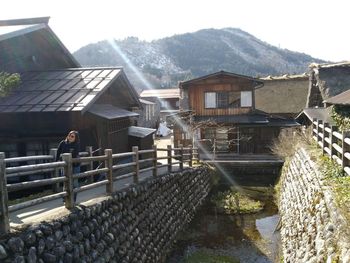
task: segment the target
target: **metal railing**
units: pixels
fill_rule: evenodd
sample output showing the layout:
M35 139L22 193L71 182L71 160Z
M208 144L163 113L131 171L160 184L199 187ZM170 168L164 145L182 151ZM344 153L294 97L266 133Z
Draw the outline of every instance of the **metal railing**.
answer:
M79 158L73 158L69 152L61 155L62 161L55 162L56 149L50 150L50 155L30 156L25 157L5 158L5 153L0 151L0 235L10 232L9 217L9 213L15 211L60 198L64 198L66 209L72 209L76 204L73 194L106 185L106 194L109 195L114 192L114 182L121 179L132 177L135 184L138 183L143 172L152 171L153 178L158 175L158 169L162 167L167 167L167 172L172 172L174 165L178 164L180 170L183 170L183 166L186 161L191 168L194 160L199 160L198 149L191 147L186 147L172 148L169 144L166 148L158 148L154 145L152 149L144 150L139 150L136 146L132 148L132 152L120 153L113 154L111 149L105 149L103 155L93 156L92 147L87 147L87 152L81 152ZM9 205L8 198L8 193L45 186L50 185L53 187L54 193L49 195L12 205ZM37 174L39 173L50 173L50 178L27 181L20 180L20 182L12 183L7 183L7 179L12 178L23 178L28 175ZM87 178L85 185L74 188L74 180L78 180L83 178ZM83 172L73 174L73 165L78 163L81 167L85 167ZM45 162L35 164L11 166L11 165L30 161ZM118 160L128 158L132 161L124 163L118 163ZM158 156L157 152L165 151L167 156ZM159 164L158 160L167 159L167 164ZM94 177L98 175L101 176L101 180L95 182ZM59 183L63 183L63 189L60 190ZM96 162L101 164L94 169Z
M350 131L345 131L339 132L337 126L330 125L329 123L323 122L321 120L313 119L312 132L313 138L322 149L323 154L327 154L332 159L342 167L343 171L346 175L350 175Z

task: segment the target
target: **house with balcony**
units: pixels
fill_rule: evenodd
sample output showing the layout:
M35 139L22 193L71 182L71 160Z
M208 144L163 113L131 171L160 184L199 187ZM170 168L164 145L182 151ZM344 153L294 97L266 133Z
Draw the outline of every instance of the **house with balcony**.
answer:
M274 114L267 113L256 108L256 89L260 88L264 85L263 81L251 77L228 72L221 71L215 73L179 83L180 95L180 111L175 121L174 136L174 144L176 148L182 145L196 144L207 157L212 157L214 153L216 157L225 156L235 156L271 154L270 147L274 139L277 138L282 128L290 127L294 127L298 125L293 119L284 117Z

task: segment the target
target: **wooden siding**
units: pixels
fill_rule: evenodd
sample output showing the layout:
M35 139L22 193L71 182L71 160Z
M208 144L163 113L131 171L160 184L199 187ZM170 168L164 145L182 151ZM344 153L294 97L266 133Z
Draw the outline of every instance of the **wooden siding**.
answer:
M211 84L207 84L197 85L194 87L189 88L189 104L191 109L194 110L196 115L206 116L221 115L233 115L250 113L254 106L254 94L252 99L253 101L253 107L235 108L225 108L205 109L205 92L234 91L253 91L252 87L245 81L244 85L239 85L236 83Z

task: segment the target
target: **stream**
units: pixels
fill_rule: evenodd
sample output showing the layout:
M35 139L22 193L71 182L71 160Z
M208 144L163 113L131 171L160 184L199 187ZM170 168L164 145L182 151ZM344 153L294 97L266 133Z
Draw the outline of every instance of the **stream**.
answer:
M210 262L225 263L238 262L245 263L256 262L260 263L275 262L280 262L279 249L280 237L278 231L275 230L279 220L278 210L273 201L271 188L267 187L238 187L236 190L253 198L260 201L264 204L264 208L259 212L247 214L238 214L232 215L220 213L213 202L211 202L211 196L215 195L219 191L215 186L205 202L197 212L194 218L188 226L183 230L179 236L172 252L165 263L203 263ZM189 260L191 256L198 253L207 259L204 260L197 256L197 260ZM215 255L215 259L209 260L210 256L206 255Z

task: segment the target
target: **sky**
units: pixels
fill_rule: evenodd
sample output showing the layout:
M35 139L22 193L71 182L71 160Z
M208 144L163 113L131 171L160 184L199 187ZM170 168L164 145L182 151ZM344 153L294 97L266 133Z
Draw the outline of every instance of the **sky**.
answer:
M349 32L350 18L350 1L346 0L218 0L209 1L205 0L101 0L96 1L88 0L3 0L1 4L2 11L0 16L0 20L47 16L51 16L49 25L69 50L73 52L86 44L100 41L108 38L123 39L129 36L135 36L142 40L150 41L161 38L208 28L239 28L270 44L278 47L308 54L314 57L334 62L350 60L350 36Z

